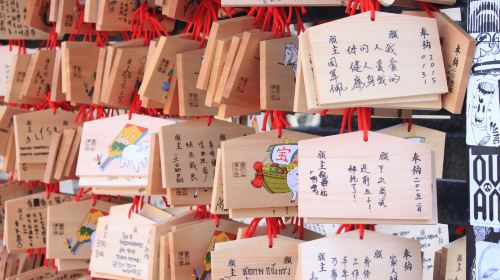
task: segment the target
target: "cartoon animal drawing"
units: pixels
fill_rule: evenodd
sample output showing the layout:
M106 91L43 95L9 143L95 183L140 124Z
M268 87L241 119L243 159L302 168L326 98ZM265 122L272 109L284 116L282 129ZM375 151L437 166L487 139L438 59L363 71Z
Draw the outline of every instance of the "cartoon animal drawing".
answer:
M82 246L86 243L90 243L93 236L97 227L98 218L109 214L106 212L94 209L90 209L89 213L85 217L82 222L77 232L77 241L73 246L73 239L68 237L67 241L72 255L76 255Z
M271 162L262 161L258 161L254 163L253 167L256 173L254 178L251 182L252 186L256 188L264 187L270 194L292 192L291 203L296 201L298 189L298 145L289 143L289 139L285 139L284 144L271 145L267 151Z
M290 189L292 193L292 195L291 202L295 202L297 197L298 189L298 167L296 167L287 173L287 184Z
M147 133L149 129L132 124L126 124L124 128L122 128L118 135L114 139L110 145L108 149L108 157L103 161L99 160L98 164L101 170L105 171L111 162L115 159L122 157L123 153L128 146L137 144ZM128 160L119 164L122 168L128 166ZM127 153L133 154L133 150L138 148L136 147L129 149ZM131 155L127 156L132 159L133 162L141 162L139 161L135 161L135 157ZM140 147L145 148L145 145ZM147 154L149 157L149 152Z
M500 2L497 0L469 0L468 19L468 23L467 25L469 33L493 32L498 31L498 27L500 24Z
M134 169L139 172L141 168L146 168L148 164L149 160L150 150L150 143L148 140L147 142L143 142L139 144L133 144L129 145L123 150L120 163L120 168L128 167L131 161Z
M297 70L298 53L298 49L295 44L291 43L287 43L285 47L285 50L283 64L284 66L288 66L290 65L293 71L294 75L295 78Z
M500 37L500 33L495 34L492 38L489 33L478 35L478 41L484 41L478 45L479 56L473 59L474 64L472 68L468 91L468 106L467 110L468 120L470 124L470 132L474 143L468 143L481 146L498 146L500 143L499 120L498 101L500 81L500 44L498 40Z

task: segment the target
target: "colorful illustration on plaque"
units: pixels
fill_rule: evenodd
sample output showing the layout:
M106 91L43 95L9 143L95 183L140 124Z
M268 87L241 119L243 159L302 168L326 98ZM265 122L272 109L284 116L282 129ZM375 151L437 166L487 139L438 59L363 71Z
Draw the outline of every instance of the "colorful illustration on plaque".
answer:
M284 144L270 145L267 151L268 155L265 160L261 162L259 161L254 163L253 167L256 172L255 177L251 182L252 186L256 188L264 187L270 194L292 192L291 203L296 201L298 190L298 145L289 143L289 139L285 139ZM269 158L270 162L266 160Z
M140 143L138 142L148 133L148 129L146 128L131 124L126 124L124 128L120 132L112 142L108 148L108 157L102 162L102 156L97 155L99 167L103 172L114 159L121 158L120 164L120 168L124 168L129 167L132 163L132 166L136 172L140 172L141 168L145 169L149 163L150 147L150 141L144 141Z
M203 260L205 268L205 272L210 272L211 270L211 251L213 251L216 243L220 243L228 241L236 240L237 235L229 233L220 231L215 231L210 241Z
M500 123L499 97L500 79L500 33L484 33L477 36L478 44L471 71L467 94L467 118L468 122L467 127L467 144L471 145L486 146L500 146L500 133L499 129Z
M404 137L404 139L414 142L420 143L424 143L426 142L426 138L421 136L418 136L414 133L413 133L408 137Z
M91 86L89 86L89 82L84 82L84 89L86 94L89 99L91 99L93 98L94 90L94 85L96 77L97 72L94 72L92 76L92 82Z
M292 69L294 74L294 77L296 77L297 68L298 54L298 49L295 44L291 43L286 43L284 55L284 59L282 64L285 66L291 66Z
M173 77L174 68L173 70L173 68L169 70L167 76L168 76L168 80L165 82L163 82L162 90L164 91L168 91L170 88Z
M76 255L82 246L86 243L90 243L93 235L97 227L98 218L109 215L107 214L109 213L94 209L91 209L85 217L80 225L76 234L75 243L73 238L66 238L66 244L72 255Z

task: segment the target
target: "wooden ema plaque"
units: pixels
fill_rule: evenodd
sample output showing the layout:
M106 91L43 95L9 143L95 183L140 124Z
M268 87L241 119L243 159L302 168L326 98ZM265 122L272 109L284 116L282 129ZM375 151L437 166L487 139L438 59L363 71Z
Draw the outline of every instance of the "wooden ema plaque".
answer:
M51 205L59 205L73 200L73 196L53 193L47 199L45 192L42 192L10 200L5 203L5 216L4 239L4 244L10 253L24 251L28 249L42 248L46 247L46 237L47 207Z
M49 153L49 148L53 135L58 132L62 132L65 128L69 128L75 116L75 113L60 110L53 114L51 110L45 110L41 111L31 112L14 115L14 125L16 149L16 162L20 164L27 163L45 163Z
M130 120L127 114L122 115L93 121L85 122L83 127L82 138L79 152L77 170L77 176L100 176L107 177L120 176L147 177L151 144L151 134L159 131L160 127L173 124L176 121L134 114Z
M338 279L342 279L342 275L347 276L352 279L362 279L367 276L371 279L399 279L418 280L422 279L422 268L420 246L418 241L393 236L370 231L364 231L364 238L360 239L358 230L350 232L307 242L299 244L299 263L300 279L307 279L324 280L331 279L331 275L337 275Z
M108 215L110 208L115 204L104 201L97 200L94 205L91 199L88 200L76 201L54 206L49 206L47 212L47 227L48 231L47 236L47 258L54 259L54 258L63 259L90 259L91 255L91 236L95 231L100 217Z
M476 40L470 35L460 26L445 14L438 12L433 12L433 16L436 18L441 44L447 79L448 88L448 92L442 96L443 108L454 114L460 114L462 110L469 78L469 74L476 45ZM427 12L408 11L404 11L403 14L411 15L415 16L428 17Z
M215 244L215 249L212 253L212 279L257 279L282 280L295 279L297 268L299 262L297 253L298 246L302 241L278 235L273 241L273 247L269 248L268 236L262 236Z
M0 28L0 39L4 39L14 40L18 39L27 40L47 40L48 34L31 27L25 25L25 21L27 17L28 10L27 8L30 0L18 0L16 1L2 1L0 4L0 20L2 21L2 25Z
M448 91L437 26L436 19L377 12L375 21L370 21L370 12L350 17L315 26L308 29L307 33L311 54L319 105L333 104L340 106L371 99L384 99L446 93Z
M314 135L296 132L284 129L280 139L276 131L263 132L222 142L223 154L223 190L225 207L232 209L260 208L293 206L297 206L298 173L300 161L298 155L300 154L298 142L302 140L314 138Z
M168 188L197 187L212 187L216 162L217 150L220 146L220 143L226 140L244 136L254 133L254 129L249 127L215 119L209 126L206 119L200 119L169 126L162 127L160 131L163 187Z
M369 138L368 142L363 142L363 132L355 132L307 140L299 141L299 163L306 168L299 168L299 217L358 219L406 219L426 221L433 219L433 195L432 190L433 178L431 146L427 144L411 142L406 140L373 132L369 132Z

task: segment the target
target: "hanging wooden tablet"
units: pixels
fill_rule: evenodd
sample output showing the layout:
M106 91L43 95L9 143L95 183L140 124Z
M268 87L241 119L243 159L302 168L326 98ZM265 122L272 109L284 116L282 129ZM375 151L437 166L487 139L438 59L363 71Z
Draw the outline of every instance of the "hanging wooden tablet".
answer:
M85 4L84 21L84 22L91 23L95 23L97 22L98 12L99 11L98 7L99 1L97 0L86 0Z
M120 108L129 108L135 93L141 81L144 73L147 55L148 47L136 47L134 48L118 48L116 51L108 78L107 88L101 94L101 99L105 104Z
M168 86L169 87L166 93L166 98L163 109L163 113L167 115L179 115L179 105L178 84L178 72L176 71L175 70L169 83Z
M445 74L436 21L436 19L377 12L375 21L370 21L370 13L363 13L350 17L309 28L307 32L314 69L319 105L332 104L338 105L374 99L383 99L444 93L448 91ZM393 24L397 21L397 27Z
M225 206L229 209L280 207L297 205L299 152L298 141L314 138L314 135L296 132L284 129L279 139L277 131L264 132L229 140L222 143L223 153L223 189Z
M158 275L159 279L164 279L166 280L171 279L170 262L169 247L168 236L168 232L170 232L172 228L182 224L193 222L196 219L192 211L187 211L174 216L165 223L166 233L161 235L159 241L159 273Z
M69 48L67 51L68 58L67 63L68 68L63 67L63 71L68 71L68 90L66 93L66 99L72 103L92 105L95 84L97 65L101 48L97 47L87 47L85 48Z
M273 38L273 34L270 32L264 32L260 30L253 30L251 31L245 31L242 38L237 52L226 84L225 85L223 93L223 97L227 99L231 98L231 102L258 107L260 103L259 86L260 83L259 78L260 60L259 45L260 41L267 40Z
M448 279L463 280L467 279L466 274L466 238L465 236L443 247L442 256L442 266L444 269L444 279Z
M82 138L78 157L77 172L77 176L102 176L106 177L119 176L147 176L151 144L151 134L158 131L162 125L163 126L174 124L177 121L133 114L130 121L127 114L117 116L83 123Z
M59 7L59 1L61 0L53 0L49 1L49 21L52 22L56 22L57 20L57 15Z
M53 178L58 181L65 179L63 174L65 166L68 161L68 156L77 130L72 128L64 129L62 136L61 142L59 147L59 151L55 162L56 162L54 169Z
M195 1L185 0L174 0L172 1L168 1L162 10L162 14L166 15L167 17L179 20L186 22L192 22L194 18L195 13L199 3Z
M56 163L56 160L59 153L59 148L62 138L62 132L55 132L52 137L49 147L49 152L47 156L46 164L45 165L45 169L43 177L41 181L48 184L54 182L53 177L54 172Z
M6 201L24 196L38 192L42 192L43 190L42 186L37 186L32 189L28 189L21 185L13 183L4 183L0 185L0 208L5 209L5 205ZM0 228L4 229L4 225L5 219L4 210L0 216ZM3 230L0 230L0 238L4 239L3 238L3 234L4 234Z
M116 1L107 2L105 1L99 1L97 4L97 8L96 29L100 31L130 31L131 27L131 23L132 15L136 8L136 2L133 0L118 0Z
M158 245L160 235L165 233L161 227L165 225L172 216L172 215L147 204L145 204L138 214L132 212L129 220L128 214L131 204L111 207L111 210L108 216L99 218L95 235L95 244L92 250L90 268L93 277L103 273L118 277L145 279L157 279L159 250ZM113 238L120 235L122 239Z
M212 77L211 72L215 64L213 63L214 59L217 40L254 28L253 23L256 18L249 16L245 16L241 17L237 17L218 21L212 23L210 33L204 55L196 87L204 90L208 90L209 82Z
M4 159L2 170L3 171L7 173L14 171L15 167L15 157L16 153L15 142L15 134L13 130L11 130L8 134L6 149L6 151L3 159Z
M358 219L405 219L420 220L425 223L433 218L433 195L432 191L433 177L431 148L429 144L411 142L403 139L374 132L369 132L369 141L363 142L363 131L300 141L298 147L300 151L298 159L301 164L307 167L299 169L299 217Z
M269 241L267 236L263 236L226 242L215 245L215 249L212 253L213 270L212 275L213 279L296 279L295 275L299 261L298 256L298 246L302 241L277 235L273 240L273 247L269 248Z
M315 279L322 280L331 279L331 274L340 276L345 275L361 278L368 274L371 279L411 279L416 280L422 279L422 267L420 251L420 244L416 241L365 230L363 239L360 239L358 230L299 244L299 263L301 275L301 279Z
M70 41L63 41L61 44L61 69L68 69L68 71L66 71L62 70L62 79L61 81L62 91L65 95L66 94L70 91L69 82L70 78L70 74L69 70L70 68L68 50L70 48L91 48L95 47L95 43L90 42Z
M56 49L56 54L54 62L54 71L52 77L51 87L50 92L50 100L54 102L65 101L65 96L62 92L62 62L61 64L62 57L62 53L60 49Z
M229 220L221 219L218 228L213 220L208 220L196 222L192 225L176 229L168 233L169 237L170 266L171 272L171 279L188 279L191 275L193 268L199 268L200 274L210 271L211 263L211 252L214 248L214 244L236 239L236 235L239 227L245 226L245 224Z
M26 40L47 40L48 34L34 28L25 25L25 20L27 16L28 10L29 0L19 0L17 1L4 1L0 3L0 15L3 20L2 28L0 30L0 39L9 40L23 39Z
M240 45L242 35L234 35L231 40L229 47L226 54L224 54L224 63L220 78L217 82L213 103L222 105L224 91L225 85L226 85L234 63L234 61ZM224 100L225 104L230 102L228 100Z
M196 49L200 46L200 42L188 39L187 39L185 34L175 36L161 37L155 50L151 63L145 71L143 82L139 90L139 94L162 103L165 103L167 95L164 93L169 91L175 69L175 54Z
M133 0L120 0L116 1L108 2L99 1L97 5L97 10L96 29L100 31L130 31L131 27L130 26L132 15L136 8L136 2Z
M7 93L10 80L10 74L13 67L13 63L15 62L15 58L18 54L14 52L9 50L9 46L5 45L6 46L0 46L0 85L3 85L0 89L0 97L4 97Z
M232 36L218 40L215 48L213 60L213 64L209 73L210 75L205 103L206 106L217 107L217 105L214 101L219 81L222 77L221 75L224 68L225 62L227 57L227 53L231 44Z
M90 200L82 200L48 207L47 226L48 231L47 236L47 258L78 259L90 259L91 253L91 236L95 231L100 217L108 215L110 207L115 204L98 200L95 204Z
M56 21L56 33L60 35L69 34L77 34L77 27L80 15L78 12L77 4L78 3L74 1L70 1L58 0L58 9ZM81 6L80 0L77 1Z
M75 114L71 112L60 110L53 114L52 110L41 110L43 111L38 111L14 115L14 126L16 145L16 161L19 163L45 163L49 152L49 145L54 134L58 132L62 132L64 128L68 128L70 127L75 116Z
M67 158L66 164L64 168L64 177L68 177L67 178L75 176L76 169L77 163L77 159L79 151L81 139L83 129L80 125L80 127L78 127L74 138Z
M26 76L21 89L21 96L25 96L32 99L41 101L45 99L45 95L48 90L50 90L51 86L54 69L56 50L38 50L32 57L29 62L28 67L26 71Z
M5 221L4 236L7 236L5 245L9 253L24 251L27 249L46 248L46 233L47 207L50 205L56 205L72 201L73 197L68 195L52 193L47 199L45 192L41 192L35 194L12 199L5 203Z
M464 30L460 26L444 13L434 12L433 15L436 19L440 38L444 61L448 87L449 91L443 96L443 108L454 114L460 114L462 110L469 78L469 74L476 45L476 40ZM426 12L404 11L403 14L425 17L429 17Z
M212 191L212 196L210 206L210 213L220 215L229 215L229 210L225 207L224 203L223 192L223 187L222 180L223 182L222 169L223 168L222 161L222 151L223 151L220 147L217 152L217 158L214 176L214 179Z
M27 26L34 28L45 33L50 33L51 24L49 20L49 12L50 6L49 1L28 0L28 5L26 6L27 10L26 12L26 16L23 23Z
M412 141L420 143L426 143L431 146L435 161L435 170L436 178L443 178L444 155L446 138L446 133L440 131L417 125L414 124L413 123L409 132L409 126L406 124L399 124L394 126L387 128L379 130L377 132L406 139Z
M435 269L434 265L435 261L435 252L449 243L449 237L448 226L444 224L438 224L434 225L376 225L376 231L382 233L390 234L394 236L416 240L420 242L422 254L423 274L423 279L432 279Z
M8 146L7 144L8 140L8 136L10 131L13 126L13 117L14 115L27 112L27 110L22 109L13 107L9 107L1 104L0 109L0 156L5 156Z
M293 97L297 73L298 51L298 41L297 37L289 37L263 41L260 42L260 108L263 110L270 110L293 111Z
M198 78L202 60L204 59L203 54L205 53L205 49L198 49L196 50L190 51L177 54L176 57L178 80L179 110L179 114L182 116L212 116L217 114L218 108L207 107L204 103L205 101L207 92L204 90L200 90L196 88L196 82Z
M116 43L106 47L106 52L104 53L101 52L99 57L100 60L98 64L97 68L98 70L96 78L95 87L95 97L93 101L96 104L105 104L101 96L102 94L104 98L104 92L106 92L108 88L109 79L111 72L115 56L117 49L122 48L129 48L144 47L145 43L144 39L140 38L141 39L137 39Z
M212 187L216 161L216 152L221 142L254 133L254 129L249 127L215 119L208 125L206 119L198 119L170 126L163 126L160 131L161 147L162 169L163 187L168 188L195 187Z

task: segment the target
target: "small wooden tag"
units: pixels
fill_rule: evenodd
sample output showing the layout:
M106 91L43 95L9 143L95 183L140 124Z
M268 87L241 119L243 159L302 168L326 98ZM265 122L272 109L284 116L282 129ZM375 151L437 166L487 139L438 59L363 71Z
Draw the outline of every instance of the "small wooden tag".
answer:
M165 126L160 130L163 187L167 188L198 187L212 187L216 162L216 150L220 147L220 143L226 140L247 135L254 133L254 129L249 127L215 119L209 126L206 119L200 119L186 122L171 126Z
M283 130L281 138L278 138L277 131L272 131L259 133L222 142L223 152L223 182L224 204L228 209L259 208L293 206L297 206L298 176L298 158L299 150L298 141L314 138L314 135L296 132L288 130Z
M113 203L97 200L94 206L92 200L76 201L54 206L49 206L47 212L47 258L70 259L90 259L91 255L91 244L92 236L95 231L100 217L108 215L110 207L114 205Z
M211 259L210 255L214 245L213 243L224 242L230 240L235 240L238 229L246 224L228 220L221 219L218 227L215 226L215 221L211 220L199 221L184 227L176 229L169 233L170 269L171 267L171 279L189 279L194 268L199 268L201 272L207 271L207 265L211 266Z
M269 248L267 236L257 237L226 242L215 245L215 249L212 253L213 270L212 275L213 279L288 279L295 279L295 275L299 261L298 256L298 246L302 241L281 236L274 237L272 248Z
M77 176L103 176L107 177L120 176L138 176L147 177L150 152L151 133L158 132L161 126L174 124L176 121L133 114L130 121L127 114L118 116L102 119L84 123L81 143L79 151L77 170Z
M299 217L360 219L405 219L430 220L433 216L433 199L432 186L433 182L432 157L430 144L416 143L374 132L369 132L369 141L363 142L363 132L354 132L308 140L299 141L299 160L300 164L307 167L299 169Z
M369 279L422 279L422 267L420 249L420 245L418 241L411 240L370 231L364 231L364 239L360 239L358 230L299 244L299 262L301 279L311 279L322 280L331 279L331 275L336 275L342 279L342 275L360 279L368 275Z
M165 93L169 90L171 81L172 81L176 66L176 54L187 51L196 49L200 46L200 42L188 39L183 35L174 36L161 37L158 43L154 53L151 59L151 63L148 63L148 67L145 71L143 81L139 90L139 94L162 103L165 104L167 95Z
M28 67L26 71L26 76L22 86L20 95L36 100L45 100L45 93L50 90L54 71L56 52L55 50L38 50L32 57L29 62Z
M18 39L25 40L47 40L48 34L44 32L26 25L25 24L25 20L28 14L28 7L30 0L19 0L14 2L10 1L5 1L0 4L1 17L3 18L4 24L4 28L0 32L0 39L7 40L14 40Z
M448 225L442 224L435 225L376 225L376 231L382 233L390 234L392 235L419 241L423 255L422 261L423 267L423 279L432 279L435 267L434 266L435 262L434 253L449 243Z
M200 90L196 88L196 82L198 78L203 59L205 59L203 56L205 49L200 49L181 53L176 55L176 61L178 68L178 84L179 106L179 114L182 116L213 116L217 114L218 108L206 107L205 102L207 91L205 90Z
M13 183L6 183L0 185L0 207L5 210L5 203L10 200L21 197L38 192L45 190L41 186L37 186L33 189L29 189L17 184ZM0 221L0 228L4 228L4 216ZM0 238L4 239L3 238L3 234L4 234L3 230L0 230Z
M222 182L223 182L222 170L223 166L222 161L222 152L223 150L219 148L217 152L217 158L214 177L214 181L212 191L212 196L210 206L210 213L220 215L225 215L229 214L229 210L225 207L224 203L223 192L223 186Z
M72 201L73 197L68 195L53 193L47 199L45 192L35 194L9 200L5 204L5 219L4 238L6 235L6 240L5 245L10 253L24 251L27 249L33 249L46 247L46 237L47 207L51 205L56 205Z
M444 279L464 280L467 279L466 270L466 262L467 256L466 249L467 241L465 236L445 246L442 250L442 258L441 260L444 271Z
M346 104L373 99L386 99L398 97L408 97L420 95L441 94L448 91L436 20L431 18L426 18L380 12L376 12L376 21L370 21L370 12L360 14L309 28L307 32L313 64L319 104ZM354 32L360 36L353 36Z
M204 55L196 87L203 90L208 90L209 82L212 77L211 72L215 64L213 63L215 54L215 50L217 42L220 39L254 28L254 22L255 18L250 16L244 16L242 17L235 17L223 20L216 21L212 23L210 33Z

